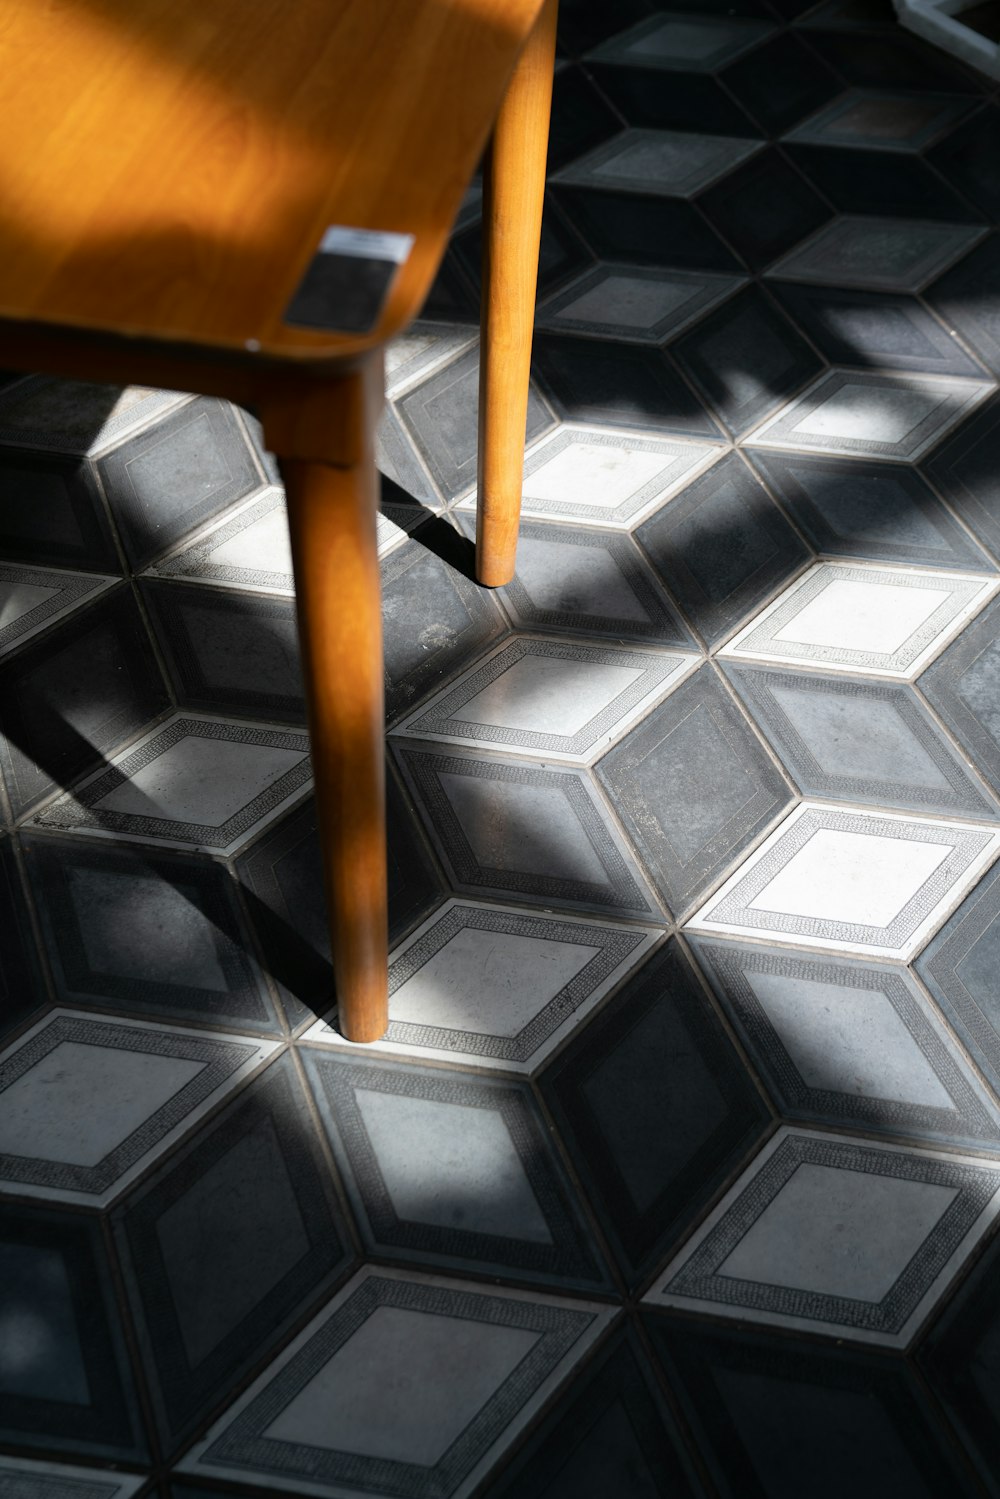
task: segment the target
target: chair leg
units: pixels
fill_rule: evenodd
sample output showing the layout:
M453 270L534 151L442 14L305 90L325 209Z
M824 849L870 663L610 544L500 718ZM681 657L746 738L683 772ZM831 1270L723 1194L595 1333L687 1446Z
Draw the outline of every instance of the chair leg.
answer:
M555 47L557 0L547 0L511 77L495 126L484 177L478 483L476 570L479 582L491 587L506 584L513 578L520 510L528 388Z
M379 575L376 539L378 491L370 431L358 434L356 461L340 466L300 458L280 460L286 491L295 575L299 629L308 706L317 809L328 899L340 1030L347 1039L359 1042L377 1040L387 1029L387 895L384 766L384 687ZM348 399L337 414L343 421Z

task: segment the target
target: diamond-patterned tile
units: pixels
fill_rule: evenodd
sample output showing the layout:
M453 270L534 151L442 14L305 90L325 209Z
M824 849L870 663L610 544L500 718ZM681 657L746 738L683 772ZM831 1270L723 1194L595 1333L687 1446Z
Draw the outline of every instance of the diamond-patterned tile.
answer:
M638 527L636 536L657 573L710 645L718 644L754 609L808 560L808 551L750 469L734 454L729 454Z
M147 1371L152 1375L157 1419L167 1446L172 1448L280 1338L296 1317L329 1289L351 1260L347 1237L327 1169L294 1068L286 1054L163 1168L139 1187L116 1213L115 1232Z
M537 378L559 414L566 422L637 428L660 440L664 435L716 439L720 429L676 371L668 356L659 349L542 331L535 336L533 344L533 367Z
M25 899L11 840L0 836L0 930L4 934L0 946L0 1036L13 1026L19 1024L48 998L41 975Z
M281 491L272 487L231 511L224 518L181 549L151 566L148 571L156 576L234 587L246 591L276 592L293 596L292 563L285 508Z
M779 134L825 103L840 91L841 85L835 74L823 63L817 53L792 32L780 29L751 52L726 67L722 76L727 90L735 96L761 128L772 134ZM799 0L784 0L784 4L796 4Z
M395 735L514 753L526 758L553 759L589 764L681 681L700 660L699 656L556 641L526 635L509 639L396 726Z
M53 1011L5 1051L0 1066L0 1178L9 1190L49 1200L101 1206L118 1195L145 1167L273 1052L276 1041L157 1026L140 1021L111 1021L63 1010Z
M770 275L786 280L816 282L824 285L915 293L976 244L986 233L981 226L866 216L839 218L770 267Z
M623 977L641 961L659 934L654 928L583 918L530 913L509 907L449 900L390 955L390 1024L385 1038L359 1052L452 1061L464 1058L482 1067L518 1072L533 1071ZM346 1046L327 1022L319 1021L306 1034L306 1039Z
M224 854L232 853L265 825L303 795L311 780L308 735L266 726L174 714L33 819L40 826Z
M1000 834L989 826L928 820L908 815L851 810L802 802L687 924L694 933L779 940L784 943L908 962L1000 852Z
M57 999L62 1004L275 1033L279 1028L264 979L250 949L231 878L222 865L206 859L83 840L33 836L21 841Z
M683 268L698 272L715 271L741 272L743 267L693 203L687 200L602 189L596 182L582 187L555 183L553 189L556 200L598 259L662 265L666 258L673 268Z
M1000 400L994 398L936 451L923 465L928 476L959 516L994 553L1000 552L1000 476L997 465L1000 460Z
M625 131L555 174L553 180L557 184L613 189L623 192L672 197L689 198L737 167L761 148L762 142L720 135L702 135L679 131L632 129Z
M99 596L116 582L116 578L6 564L0 560L0 657L16 649L41 631L57 623L74 610Z
M632 1284L639 1280L676 1241L767 1129L769 1114L683 955L673 941L651 958L542 1074L540 1087L620 1265Z
M382 1258L433 1266L467 1269L491 1278L505 1273L551 1285L606 1290L608 1277L527 1085L425 1067L408 1067L302 1048L302 1055L367 1249Z
M1000 1138L1000 1112L954 1051L936 1015L906 971L830 957L795 954L778 948L697 941L695 952L784 1118L906 1137L957 1148L995 1149Z
M102 451L111 444L124 440L132 431L167 413L187 399L178 393L133 386L124 388L88 382L64 380L39 375L22 380L0 392L0 443L64 454L83 455Z
M145 1476L119 1473L109 1470L97 1472L93 1469L4 1456L0 1460L0 1494L13 1499L18 1495L23 1499L130 1499L145 1482Z
M1000 793L1000 715L997 710L996 684L1000 670L1000 605L995 602L974 621L920 679L920 688L993 788Z
M947 181L965 195L994 224L1000 212L1000 192L997 187L993 165L1000 142L1000 112L995 103L977 111L974 116L949 135L929 153L929 159ZM966 26L977 8L975 4L964 8L960 24ZM985 20L987 7L980 7Z
M720 654L731 659L760 659L784 664L907 679L914 677L996 592L998 583L981 575L832 563L818 563L793 584L724 647Z
M614 1314L608 1307L582 1301L561 1301L528 1292L490 1289L389 1270L364 1269L298 1336L183 1460L179 1471L206 1477L233 1477L269 1488L323 1496L386 1489L403 1499L432 1490L451 1499L465 1499L608 1325Z
M829 220L832 211L800 173L775 149L769 147L699 197L697 206L753 270L758 270L789 250Z
M996 1091L1000 1092L1000 993L996 981L1000 960L1000 868L994 868L975 888L918 959L917 970L951 1024Z
M408 388L431 375L435 370L478 342L478 328L467 324L445 324L438 321L417 320L385 348L386 395L393 402Z
M679 333L743 284L741 278L716 274L661 270L642 266L603 265L593 268L537 307L536 327L561 332L576 332L628 342L659 343Z
M118 571L120 563L92 466L83 459L31 452L5 446L0 447L0 482L5 493L17 492L17 504L5 504L0 515L0 553L5 561L16 561L31 565L89 569L103 572Z
M678 689L596 765L597 776L650 871L658 891L675 914L683 912L789 803L792 793L712 671L707 665Z
M994 571L996 564L980 549L939 500L918 471L903 465L853 459L811 456L760 449L747 453L753 464L820 554L923 566Z
M663 68L636 59L630 63L591 58L586 61L587 71L602 94L615 109L614 130L605 130L602 140L621 130L621 125L659 130L674 130L694 134L720 134L731 137L754 137L758 127L727 91L717 75L698 70L672 71L666 88ZM580 155L579 151L565 158L568 163Z
M714 72L759 43L775 28L766 21L733 14L719 16L669 11L651 17L606 41L588 53L587 60L667 70L673 72Z
M927 289L925 296L932 308L944 318L948 327L956 330L994 374L1000 372L1000 257L998 253L999 237L993 233Z
M992 1162L889 1146L866 1145L849 1138L782 1128L777 1133L658 1280L645 1299L650 1306L673 1306L904 1348L1000 1210L1000 1172Z
M804 795L925 812L985 818L1000 817L1000 809L975 780L912 689L907 685L725 664L727 676L786 769Z
M0 1210L0 1392L0 1440L8 1446L34 1449L47 1459L64 1452L135 1464L148 1458L99 1224L95 1218L6 1204ZM17 1478L14 1489L16 1495L32 1495L31 1480ZM100 1499L119 1499L117 1477L111 1494L101 1493ZM93 1493L81 1493L75 1499L98 1499ZM50 1490L42 1490L37 1499L50 1499Z
M896 94L860 89L852 89L784 135L785 140L824 146L836 146L883 151L920 152L971 110L973 100L963 95Z

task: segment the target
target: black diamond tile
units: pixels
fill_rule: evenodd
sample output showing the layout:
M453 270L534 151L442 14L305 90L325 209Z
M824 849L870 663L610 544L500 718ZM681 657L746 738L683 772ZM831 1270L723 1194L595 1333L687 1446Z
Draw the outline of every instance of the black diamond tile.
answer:
M662 920L638 868L597 797L584 771L494 761L466 752L441 753L399 741L393 746L406 780L457 892L489 897L515 896L520 901Z
M1000 793L1000 715L997 710L998 701L997 684L1000 679L1000 601L995 600L921 676L918 685L992 787Z
M100 765L104 754L170 705L154 656L134 600L127 590L118 590L74 615L71 621L17 654L0 672L0 760L15 815L20 815L42 796Z
M486 1489L484 1499L597 1499L628 1495L630 1499L693 1499L704 1492L692 1470L674 1420L659 1389L635 1333L629 1328L614 1336L573 1385L497 1483Z
M420 314L425 319L476 326L479 319L476 291L461 260L453 247L449 246L444 256Z
M250 443L230 403L202 398L190 403L112 451L96 464L132 566L140 568L233 502L252 492L263 481L252 458Z
M715 78L704 73L673 71L666 78L663 69L650 66L622 66L595 59L589 62L590 72L629 126L753 137L758 133L754 123Z
M572 1041L540 1078L540 1088L625 1275L634 1284L669 1250L767 1130L768 1113L684 957L673 940L660 950Z
M559 43L573 57L591 48L611 35L625 29L650 13L647 0L619 0L612 9L602 0L562 0L559 12Z
M710 668L706 665L662 703L596 765L595 771L651 873L655 886L676 916L682 914L738 854L747 848L792 800L788 787Z
M545 1284L609 1290L609 1279L526 1082L462 1075L450 1070L414 1067L302 1048L305 1064L367 1251L392 1261L469 1270L486 1277L508 1274Z
M1000 214L1000 183L997 178L996 163L1000 147L1000 107L991 105L979 111L928 153L928 157L948 182L966 196L994 224Z
M0 1329L0 1442L34 1449L46 1459L66 1451L134 1463L143 1461L147 1455L98 1221L92 1218L32 1210L10 1204L0 1207Z
M967 95L921 94L865 90L848 90L788 133L784 139L808 144L846 147L858 150L875 150L913 153L922 151L933 142L939 139L974 107L975 99Z
M446 498L454 499L476 483L479 358L477 348L472 348L398 399L396 408L417 444L432 475ZM552 417L533 390L529 395L525 440L532 441L553 425Z
M9 561L118 572L120 565L91 465L85 459L28 452L4 446L0 450L0 556Z
M554 171L596 146L620 130L622 121L580 67L570 65L558 70L554 76L548 150L548 171Z
M722 307L706 317L673 345L672 353L680 366L735 438L748 431L823 368L821 360L761 290L751 287L728 300Z
M509 628L497 602L488 589L478 587L466 574L416 540L397 548L384 559L381 567L384 646L388 715L391 720L461 667ZM457 533L451 532L455 542L467 545Z
M977 93L982 85L977 75L918 37L909 35L888 17L892 33L873 36L866 34L872 20L865 18L855 26L837 27L809 32L809 42L848 85L862 88L960 93ZM878 14L879 21L886 18L884 5ZM846 7L841 6L840 19L844 18Z
M818 348L832 364L982 378L982 367L968 355L962 346L915 298L817 286L771 282L771 290Z
M906 465L750 449L747 455L817 551L825 555L992 572L996 566L957 523L917 471Z
M124 388L94 382L62 379L44 375L34 375L0 388L0 443L64 454L82 455L99 451L185 400L178 393L135 386Z
M1000 236L993 234L926 290L925 298L945 321L948 328L956 330L995 375L1000 372Z
M315 1010L325 1014L333 1002L334 992L320 850L312 799L273 826L237 862L237 871L251 918L265 955L267 969L278 986L291 1023L297 1024ZM388 872L390 941L398 941L435 905L441 895L439 879L413 824L413 816L391 772L387 777Z
M880 1498L894 1492L916 1499L935 1499L944 1494L969 1499L978 1491L941 1428L919 1382L907 1365L877 1352L791 1340L736 1328L711 1328L659 1315L649 1317L649 1331L719 1493L730 1499L804 1499Z
M994 397L933 452L923 464L924 471L961 518L995 554L1000 553L1000 398Z
M40 972L23 891L12 844L8 838L0 837L0 931L3 935L0 941L0 1037L12 1027L21 1023L48 998Z
M180 706L299 724L305 722L305 706L300 672L294 601L182 583L143 580L140 588Z
M33 888L58 1002L181 1020L214 1021L221 1025L271 1031L279 1029L267 988L249 949L230 875L222 865L209 860L78 839L32 837L24 840L25 862Z
M582 188L558 184L553 193L598 258L705 271L739 271L740 263L693 204L683 201Z
M385 510L386 505L411 505L435 512L442 508L442 501L391 403L387 401L375 434L375 455L380 477L380 507Z
M980 215L921 158L898 153L805 145L789 142L785 148L794 162L818 191L825 195L839 212L847 214L877 214L954 222L977 222Z
M904 685L754 668L725 663L726 673L760 729L804 794L880 806L985 818L1000 816L1000 811L975 782L910 687Z
M727 178L723 184L710 189L700 197L698 204L713 225L754 270L761 268L822 226L831 217L832 209L776 149L769 148Z
M537 300L541 300L594 262L593 255L556 201L554 194L549 191L545 200L540 240L537 288ZM479 294L481 283L482 238L481 225L477 223L455 236L453 244L467 275Z
M725 86L763 129L774 134L779 134L825 103L839 91L839 83L829 68L793 34L785 32L770 38L750 54L734 62L722 74Z
M721 641L752 610L795 573L810 554L748 468L735 453L727 456L639 527L635 535L659 574L692 622L712 645Z
M800 24L809 29L851 30L855 28L897 32L898 23L891 0L825 0L817 6L810 0L780 0L780 8L790 18L801 17Z
M996 867L983 879L928 946L916 965L921 977L995 1090L1000 1089L1000 991L997 984L1000 962L1000 865Z
M172 1449L280 1339L287 1327L324 1293L350 1264L351 1252L326 1165L291 1058L285 1054L154 1177L146 1181L115 1215L115 1232L131 1300L137 1316L144 1362L153 1382L157 1418L167 1449Z
M661 350L556 334L540 333L534 337L533 364L538 379L561 416L570 421L627 427L697 437L717 437L720 431Z

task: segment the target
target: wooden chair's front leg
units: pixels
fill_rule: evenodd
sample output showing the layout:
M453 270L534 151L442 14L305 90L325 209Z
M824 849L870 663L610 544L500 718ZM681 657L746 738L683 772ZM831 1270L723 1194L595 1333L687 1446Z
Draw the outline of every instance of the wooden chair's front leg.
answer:
M520 511L528 389L555 48L557 0L547 0L516 66L497 117L484 177L476 572L479 582L499 587L513 578Z

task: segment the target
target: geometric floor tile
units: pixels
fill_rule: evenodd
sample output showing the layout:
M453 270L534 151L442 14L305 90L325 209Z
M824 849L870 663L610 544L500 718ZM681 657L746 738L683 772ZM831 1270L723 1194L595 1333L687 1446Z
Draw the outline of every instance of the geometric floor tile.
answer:
M506 1273L532 1281L590 1289L611 1287L528 1085L423 1067L409 1067L304 1048L300 1051L367 1250L384 1259L469 1270L487 1278Z
M1000 1089L1000 869L995 866L973 891L928 946L915 967L944 1014L995 1090Z
M122 387L34 375L0 392L0 443L66 454L85 454L98 452L140 426L190 400L181 394L137 386Z
M787 944L909 961L1000 852L1000 833L982 825L933 821L904 814L854 810L802 802L687 924L692 933L778 940Z
M403 1499L431 1494L443 1499L465 1499L605 1329L615 1314L611 1308L583 1301L559 1301L528 1292L493 1289L373 1267L361 1271L299 1335L178 1466L182 1472L321 1496L381 1493Z
M278 1042L207 1031L168 1028L139 1021L117 1022L57 1009L24 1034L0 1057L0 1179L8 1190L53 1201L80 1202L99 1208L119 1194L145 1167L273 1052Z
M260 725L174 714L36 817L34 825L224 854L231 853L303 794L312 778L307 734Z
M633 1499L693 1499L704 1491L693 1475L674 1419L650 1371L635 1333L629 1328L609 1340L523 1450L486 1494L488 1499L607 1499L611 1495L629 1495Z
M125 1344L120 1327L100 1226L95 1218L7 1204L0 1207L0 1443L37 1450L46 1458L63 1451L135 1463L147 1457ZM0 1467L0 1493L22 1499L73 1499L73 1489L60 1484L56 1493L20 1478L13 1485ZM114 1477L98 1495L84 1488L76 1499L120 1499ZM106 1474L94 1471L94 1481Z
M37 1007L48 1000L32 935L26 902L11 840L7 838L0 838L0 996L0 1037L13 1026L22 1022Z
M535 326L556 331L578 332L625 341L660 343L682 331L744 282L741 278L704 273L700 274L637 266L602 266L591 269L540 305Z
M911 1499L972 1499L981 1492L958 1457L918 1378L903 1360L878 1349L834 1346L659 1314L649 1316L647 1327L718 1492L730 1499L753 1495L776 1499L837 1499L848 1494L857 1499L882 1499L893 1492Z
M955 1052L949 1037L906 970L864 965L845 959L791 953L775 948L694 941L697 956L785 1118L910 1137L947 1146L995 1149L1000 1139L1000 1112Z
M658 707L596 765L596 776L647 865L658 892L676 915L682 913L738 854L747 847L791 801L790 789L707 664Z
M720 651L720 657L736 660L755 659L791 665L911 680L998 590L998 580L954 572L905 570L828 561L815 565L758 615Z
M997 254L998 236L994 233L931 286L925 294L925 298L934 311L945 320L949 328L955 328L964 340L994 373L1000 371L1000 265Z
M915 461L993 391L993 387L980 381L907 374L882 375L858 371L831 370L824 375L809 390L753 434L754 445Z
M735 168L762 149L763 142L720 135L696 134L667 130L646 130L633 128L624 131L553 175L553 183L618 190L622 192L684 198L690 197Z
M120 563L95 477L90 466L75 458L0 447L0 485L5 493L17 493L18 504L4 506L0 516L0 553L5 561L40 567L79 568L103 573L119 570Z
M19 646L41 630L61 619L75 608L105 591L116 582L115 578L38 569L0 563L0 657Z
M97 1472L92 1468L72 1467L3 1456L0 1460L0 1496L4 1499L129 1499L145 1482L145 1475L116 1474L108 1471Z
M669 1305L904 1349L1000 1211L1000 1170L993 1162L860 1142L851 1138L781 1128L644 1298L651 1307Z
M432 746L395 740L396 762L455 891L484 898L514 897L534 904L553 905L660 920L660 910L634 859L585 771L557 766L499 762L457 747L444 754Z
M1000 401L994 398L936 451L923 465L924 472L965 523L996 554L1000 549L1000 409Z
M760 271L831 218L831 209L775 147L769 147L699 197L698 208L754 271ZM745 76L752 81L757 74L757 94L764 109L776 103L771 75L759 78L755 59L747 59L754 64ZM795 46L786 35L783 44ZM809 90L810 80L804 78L805 89ZM793 97L790 104L794 111L797 106ZM726 79L731 87L733 74Z
M866 148L882 151L918 152L969 110L973 101L968 96L928 95L918 97L852 89L786 134L784 140L821 145Z
M700 663L700 656L551 641L526 635L510 638L394 728L394 735L517 753L524 758L555 759L578 764L590 763Z
M481 1067L519 1073L533 1071L566 1035L644 957L659 934L652 928L571 917L535 914L506 907L449 900L391 954L389 978L390 1022L385 1039L352 1051L361 1057L377 1053L449 1061L464 1057ZM350 1045L321 1020L302 1039Z
M997 688L1000 671L1000 601L996 601L975 619L919 679L919 687L994 790L1000 792L1000 700Z
M838 218L769 268L768 275L781 280L815 282L826 285L914 293L975 245L986 231L977 225L884 218L867 216Z
M531 516L628 529L719 457L719 448L702 443L682 442L565 425L529 451L525 457L521 513ZM461 507L471 509L474 496Z
M717 644L809 559L809 552L740 455L731 453L685 488L683 493L662 506L637 529L636 538L657 573L709 644Z
M212 1022L223 1027L275 1033L279 1028L267 987L246 937L231 875L221 864L206 859L82 840L35 836L21 841L58 1003L181 1021Z
M334 1278L347 1268L351 1253L330 1177L292 1060L286 1053L158 1173L144 1182L116 1212L114 1233L136 1319L143 1361L152 1384L158 1422L168 1448L174 1446L278 1340L292 1321L331 1288Z
M628 1283L639 1281L672 1246L769 1127L769 1113L677 943L672 940L644 965L542 1074L538 1084Z
M533 339L532 360L536 377L561 422L606 428L640 429L644 437L657 442L673 438L718 440L720 430L662 348L645 344L540 330ZM637 200L658 207L658 199Z
M757 449L747 454L819 554L925 566L992 571L997 567L953 518L917 470L905 465L846 458L819 457Z
M909 685L726 664L726 674L750 714L803 794L882 807L989 818L1000 816L1000 810L977 783Z
M478 328L464 324L454 324L417 320L409 326L405 332L387 345L385 351L386 396L393 401L412 385L429 376L437 368L478 340Z
M283 494L279 488L269 488L236 509L228 511L223 519L182 548L146 569L152 575L236 587L248 591L268 591L292 595L292 561Z
M642 21L599 45L587 54L587 61L613 63L626 67L661 69L674 72L713 72L729 64L775 29L768 21L735 15L699 15L693 4L689 13L658 15Z

